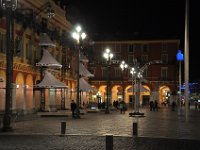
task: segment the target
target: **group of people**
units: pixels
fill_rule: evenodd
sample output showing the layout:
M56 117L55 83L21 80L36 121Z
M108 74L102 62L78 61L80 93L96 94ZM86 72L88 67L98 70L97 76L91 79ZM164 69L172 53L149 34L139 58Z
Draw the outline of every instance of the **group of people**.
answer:
M155 99L155 101L150 101L150 105L149 103L150 107L150 111L158 111L159 106L158 108L158 103ZM175 109L177 105L175 101L173 100L171 103L171 110L174 111L175 111Z
M118 100L114 100L113 103L113 105L116 109L120 109L120 113L123 114L121 113L125 114L126 109L127 111L126 102L125 104L124 100L120 100L118 103Z
M117 110L118 108L119 103L118 100L114 101L116 100L113 101L113 105Z
M158 111L158 104L157 100L153 100L155 101L150 101L150 111Z
M113 106L117 109L120 109L120 113L123 114L125 114L126 109L127 110L126 104L122 99L120 102L116 101L113 102ZM76 111L77 105L73 99L71 102L71 107L72 117L75 118L76 116Z

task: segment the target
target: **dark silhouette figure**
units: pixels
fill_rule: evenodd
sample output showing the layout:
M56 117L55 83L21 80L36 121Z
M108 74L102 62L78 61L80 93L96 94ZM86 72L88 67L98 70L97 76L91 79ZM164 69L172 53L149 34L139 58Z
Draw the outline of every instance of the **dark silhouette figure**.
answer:
M154 110L153 109L154 105L153 101L150 101L150 111Z
M118 108L119 103L118 105L118 99L115 103L117 110Z
M71 105L72 117L75 117L76 104L74 101L75 100L72 100Z
M174 100L172 103L172 111L175 111L176 104Z
M158 103L155 99L154 104L154 111L158 111Z
M122 113L125 114L126 109L126 105L124 101L123 100L119 102L120 110L121 115Z

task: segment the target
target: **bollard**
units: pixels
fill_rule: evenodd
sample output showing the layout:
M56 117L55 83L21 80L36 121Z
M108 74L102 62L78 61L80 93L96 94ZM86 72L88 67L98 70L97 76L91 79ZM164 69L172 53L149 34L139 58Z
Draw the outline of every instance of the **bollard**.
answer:
M66 122L61 122L61 134L65 134L66 128Z
M138 134L138 126L136 122L134 123L133 124L133 137L134 135L137 136Z
M113 150L113 135L106 135L106 150Z

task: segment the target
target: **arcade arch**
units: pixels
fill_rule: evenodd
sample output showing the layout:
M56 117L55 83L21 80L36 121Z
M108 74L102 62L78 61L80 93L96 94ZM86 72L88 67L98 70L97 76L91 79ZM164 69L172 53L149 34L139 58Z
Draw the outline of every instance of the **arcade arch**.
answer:
M5 108L5 93L6 89L5 91L6 83L6 75L5 71L1 70L0 71L0 77L3 79L0 83L0 98L1 96L0 103L0 111L4 110Z
M26 85L24 85L24 98L26 106L26 109L29 110L33 109L34 105L33 100L33 78L31 74L28 74L26 78L26 83L25 81Z
M13 109L25 109L24 93L24 75L22 73L18 73L16 77L15 86L14 84L13 93Z
M160 87L159 90L159 103L162 104L169 104L170 103L171 91L169 87L165 85L164 85Z

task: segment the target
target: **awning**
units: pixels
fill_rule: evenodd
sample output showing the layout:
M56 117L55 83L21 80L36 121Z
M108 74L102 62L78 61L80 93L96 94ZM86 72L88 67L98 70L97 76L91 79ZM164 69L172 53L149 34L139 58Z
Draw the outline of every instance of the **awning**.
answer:
M82 63L80 63L79 68L79 73L81 76L88 77L94 77L94 75L90 73Z
M39 43L40 46L46 46L50 47L54 47L57 45L54 44L46 33L41 33Z
M37 63L36 62L36 66L41 66L52 67L56 67L60 68L63 66L47 51L49 50L43 49L43 55L41 60Z
M39 88L67 88L67 86L62 82L55 78L50 72L46 71L45 70L45 74L43 79L39 84L35 85L34 86L34 87Z
M91 86L85 79L81 78L79 80L79 91L88 91L86 92L91 91L95 91L97 90L92 87Z
M134 88L133 90L131 86L127 91L130 92L134 91L135 93L135 88L138 89L139 88L137 83L135 86L134 84ZM149 92L149 90L145 88L141 85L140 86L140 92ZM136 90L136 92L137 92L137 91Z

